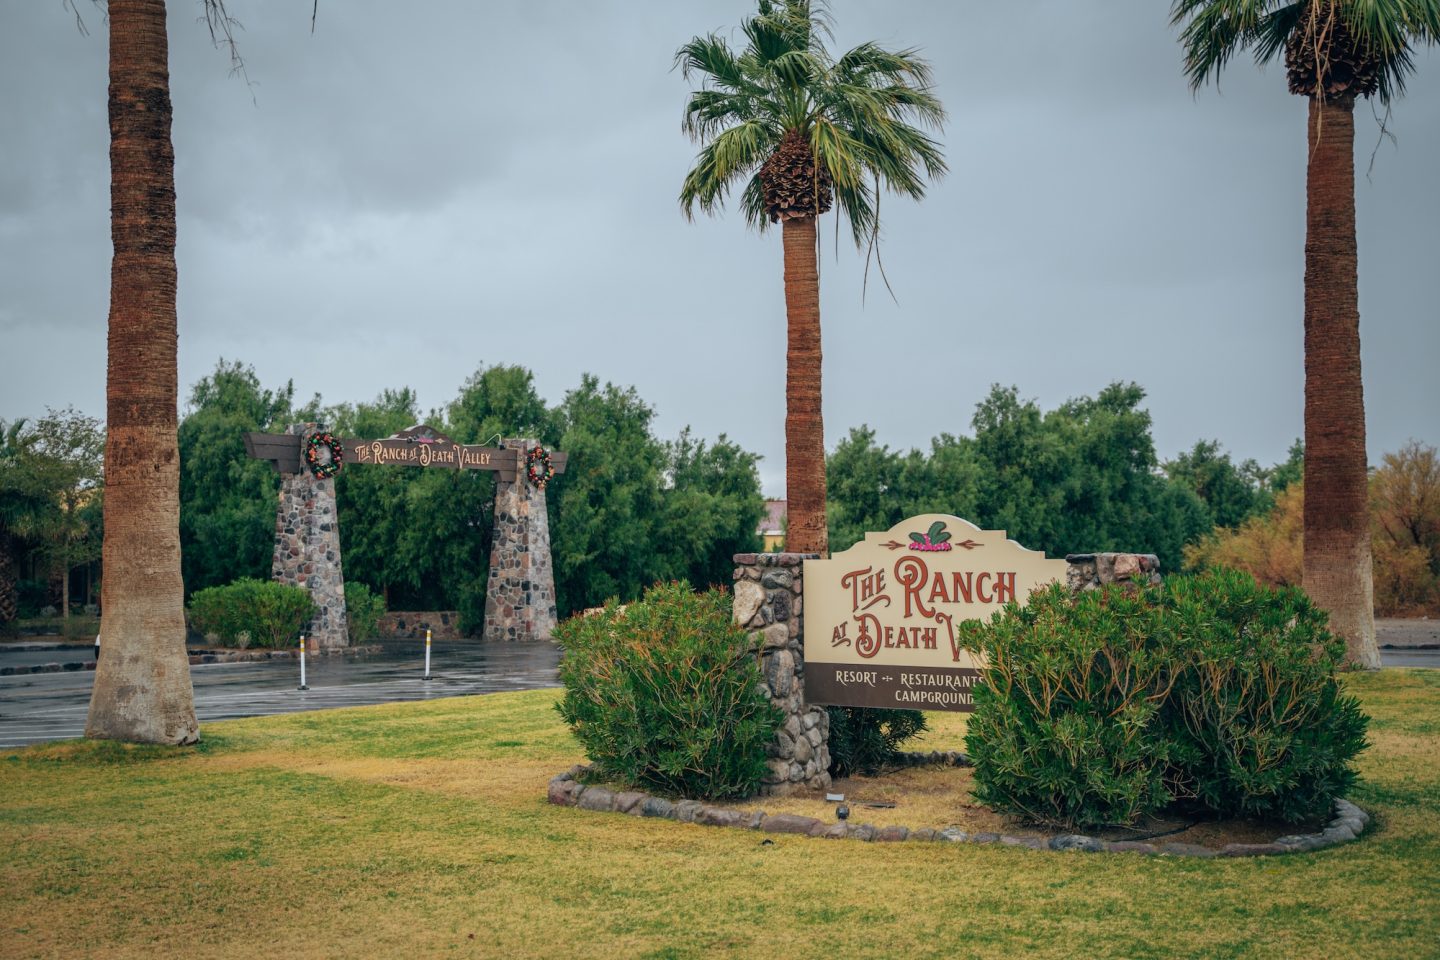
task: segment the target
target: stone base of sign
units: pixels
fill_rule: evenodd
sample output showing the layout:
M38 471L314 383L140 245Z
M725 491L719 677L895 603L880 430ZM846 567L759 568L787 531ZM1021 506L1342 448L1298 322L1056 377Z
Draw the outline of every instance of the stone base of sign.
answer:
M497 480L494 529L486 602L483 638L488 641L549 640L557 619L545 492L529 481L526 469L526 456L539 442L526 439L501 440L503 447L520 450L520 468L514 481Z
M394 611L381 615L377 627L377 636L381 638L423 639L427 629L431 631L432 640L458 640L463 638L460 628L460 617L457 611Z
M1097 589L1106 584L1119 582L1140 585L1155 585L1161 582L1158 557L1152 554L1106 552L1067 555L1067 586L1075 592Z
M736 828L828 839L853 839L872 842L924 842L990 844L1060 852L1126 853L1194 857L1253 857L1308 851L1353 841L1365 830L1371 816L1345 799L1334 801L1334 816L1320 833L1279 837L1271 843L1255 844L1231 843L1217 849L1194 844L1110 841L1079 834L1066 834L1049 837L1037 835L1012 835L995 832L970 833L954 828L914 828L898 825L878 826L848 821L829 821L797 814L768 814L763 810L736 809L693 800L674 801L633 790L624 791L582 782L592 767L577 765L551 779L546 796L551 804L595 811L665 819L705 826Z
M310 593L318 611L305 632L321 649L348 646L347 626L334 479L316 479L303 464L301 473L282 476L272 566L272 580L306 588ZM304 436L321 428L316 422L288 426L286 434Z
M763 691L784 716L782 728L767 750L767 772L761 789L762 795L778 795L804 788L822 788L829 786L828 713L824 707L806 704L804 687L802 562L817 555L781 553L735 555L733 615L735 622L749 631L764 678Z

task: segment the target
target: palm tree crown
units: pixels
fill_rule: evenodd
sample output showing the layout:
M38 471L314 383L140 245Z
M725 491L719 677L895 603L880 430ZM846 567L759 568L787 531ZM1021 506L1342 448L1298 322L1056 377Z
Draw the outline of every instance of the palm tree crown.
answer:
M937 179L946 170L939 146L921 128L939 129L946 115L931 90L930 67L913 49L892 52L867 42L834 59L825 46L831 31L819 0L760 0L758 14L741 22L748 46L738 54L716 33L696 38L680 48L675 58L685 77L704 75L704 86L688 98L682 129L703 147L683 184L679 200L688 218L696 208L713 214L736 183L748 177L740 202L749 224L763 231L770 222L820 215L831 208L832 195L850 224L858 247L873 241L877 230L880 187L917 199L925 194L924 174Z
M1403 94L1405 80L1414 70L1412 46L1440 41L1440 0L1174 0L1171 11L1173 24L1183 27L1180 40L1185 52L1185 71L1194 89L1217 76L1235 53L1253 47L1256 62L1263 65L1283 54L1292 93L1322 100L1378 96L1385 105Z

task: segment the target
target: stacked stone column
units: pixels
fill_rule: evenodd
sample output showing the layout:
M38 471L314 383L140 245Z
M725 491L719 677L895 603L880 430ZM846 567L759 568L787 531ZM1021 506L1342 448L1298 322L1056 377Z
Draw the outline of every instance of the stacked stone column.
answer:
M309 590L317 611L307 630L311 643L321 648L335 648L348 646L347 622L334 479L317 479L301 461L301 471L293 475L282 475L272 566L272 580ZM286 433L304 437L322 428L316 422L288 426Z
M1157 555L1111 552L1072 554L1066 556L1067 568L1067 585L1073 593L1097 589L1109 583L1131 584L1137 587L1158 584L1162 581Z
M503 447L518 450L519 467L515 481L497 480L494 528L485 611L484 640L549 640L557 619L545 492L528 480L526 469L526 456L539 442L531 439L507 439L501 441Z
M824 789L830 785L828 740L829 718L825 707L807 704L804 694L803 615L802 563L816 554L735 554L733 620L749 631L763 673L763 692L785 717L774 742L767 747L767 770L760 792L765 795L782 795L800 789Z

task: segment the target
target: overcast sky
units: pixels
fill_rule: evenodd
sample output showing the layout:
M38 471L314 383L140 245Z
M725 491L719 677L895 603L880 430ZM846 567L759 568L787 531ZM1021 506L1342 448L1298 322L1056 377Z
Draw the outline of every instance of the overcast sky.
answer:
M251 85L229 75L227 56L210 45L198 0L170 0L171 79L177 164L181 400L221 357L253 364L263 383L334 403L372 400L383 388L414 387L424 410L445 404L478 366L514 362L533 369L540 393L554 404L587 372L635 389L657 410L656 433L668 439L688 423L704 438L723 433L760 454L766 492L783 496L784 313L779 233L753 234L738 214L686 223L675 198L696 149L678 129L688 84L670 69L675 48L697 33L731 30L752 7L741 0L322 2L313 36L308 1L229 0ZM942 138L951 172L922 203L885 201L883 257L898 305L873 281L862 303L862 259L825 218L822 278L827 446L865 422L891 447L925 446L938 432L967 433L975 405L997 381L1048 408L1121 379L1144 386L1162 459L1214 437L1236 456L1273 464L1301 432L1305 101L1286 93L1283 69L1234 61L1220 85L1191 96L1162 0L833 0L837 44L920 45L951 117ZM88 0L78 0L91 32L83 37L60 0L0 0L0 419L71 405L103 417L110 244L105 23ZM1368 102L1356 108L1362 354L1371 462L1413 437L1435 444L1440 403L1440 55L1427 51L1389 122L1399 144L1381 143L1370 178L1364 176L1379 135Z

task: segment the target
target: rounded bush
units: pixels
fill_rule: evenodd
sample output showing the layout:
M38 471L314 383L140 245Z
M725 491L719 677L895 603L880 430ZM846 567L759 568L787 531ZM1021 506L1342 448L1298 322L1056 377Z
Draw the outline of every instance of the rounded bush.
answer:
M697 593L682 583L652 586L640 601L621 609L612 601L600 613L572 618L556 627L555 636L564 649L559 676L566 690L556 708L605 776L687 797L726 798L755 794L766 771L766 748L774 739L782 717L762 691L763 679L746 633L731 622L731 597L721 589Z
M309 592L303 588L273 582L242 578L230 584L197 591L192 595L189 607L190 625L201 634L218 636L223 643L234 646L242 645L242 637L246 635L257 645L274 648L287 647L298 640L299 632L315 616L315 606Z
M966 646L988 659L967 733L967 749L975 766L976 796L997 810L1064 827L1127 823L1163 812L1266 817L1295 822L1322 816L1356 781L1351 762L1363 747L1366 719L1354 698L1343 695L1336 674L1343 661L1344 644L1325 629L1325 616L1300 590L1263 588L1247 575L1221 570L1194 577L1171 577L1160 587L1117 585L1073 595L1058 585L1032 595L1026 608L1011 604L987 622L970 622L963 627Z

